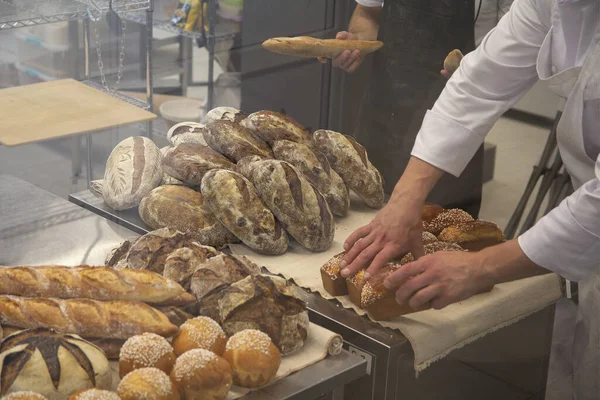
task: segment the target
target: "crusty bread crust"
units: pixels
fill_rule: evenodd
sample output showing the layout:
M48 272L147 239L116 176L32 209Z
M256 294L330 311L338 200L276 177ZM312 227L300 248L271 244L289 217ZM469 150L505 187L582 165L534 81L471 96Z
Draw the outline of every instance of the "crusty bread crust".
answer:
M368 54L378 50L383 46L383 42L379 41L348 40L330 39L319 39L311 37L302 36L298 37L281 37L268 39L261 45L266 49L273 52L281 54L312 58L317 57L335 58L346 50L360 50L362 54Z

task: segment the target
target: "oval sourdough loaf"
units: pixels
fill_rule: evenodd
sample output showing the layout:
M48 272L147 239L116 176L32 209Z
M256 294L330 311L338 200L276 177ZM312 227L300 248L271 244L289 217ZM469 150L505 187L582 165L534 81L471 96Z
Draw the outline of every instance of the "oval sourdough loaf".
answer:
M309 321L306 303L296 296L294 287L284 279L276 276L260 275L251 275L233 284L226 289L218 302L221 324L227 335L231 336L244 329L255 329L266 333L283 354L289 354L301 348L308 337Z
M286 140L274 141L273 149L276 159L282 160L290 163L300 172L305 176L308 181L312 184L324 195L331 210L334 215L342 216L346 216L348 212L350 202L348 189L346 185L339 175L332 169L326 157L317 150L313 151L308 146Z
M263 203L257 193L253 184L241 175L233 171L221 170L212 170L205 175L202 181L201 190L206 203L217 218L247 246L261 253L268 254L282 254L287 250L288 244L287 234L273 214Z
M245 157L237 162L235 169L235 171L247 178L250 179L250 165L253 163L260 161L266 160L267 159L259 156L253 155L254 156L249 156Z
M257 155L268 158L272 158L273 156L271 149L266 143L256 136L248 129L234 122L227 120L218 120L207 124L204 136L207 143L212 149L220 153L230 159L236 162L245 157L251 155Z
M314 147L310 132L303 126L288 116L283 114L271 111L260 111L251 114L246 118L245 123L246 127L253 131L266 142L271 145L277 140L289 140L295 142L304 144L310 147Z
M205 129L205 125L193 122L183 122L177 124L170 128L167 134L167 138L172 145L176 146L182 143L195 143L197 144L206 145L203 135Z
M221 246L236 241L236 237L223 226L205 204L203 197L200 193L184 186L166 185L156 188L142 200L139 209L140 216L145 223L153 229L166 227L183 232L187 232L201 244L212 246Z
M150 232L138 238L136 241L129 245L126 254L118 259L107 260L107 265L117 268L122 268L143 269L162 274L166 258L175 250L184 246L193 239L189 235L176 230L167 228L162 228ZM122 253L127 244L123 244L114 251L117 253Z
M335 222L324 196L313 186L289 163L278 160L265 160L249 164L249 176L263 202L283 225L286 230L304 247L311 251L325 251L332 245L335 228Z
M209 263L211 259L218 256L223 253L216 250L214 247L201 245L196 242L189 242L182 247L171 252L167 257L164 263L164 267L163 276L180 284L189 292L191 278L194 272L198 269Z
M226 169L232 169L236 166L226 158L213 150L207 146L193 143L183 143L166 151L162 163L163 170L169 175L189 185L201 185L203 175L211 169L219 168Z
M329 161L332 167L342 178L347 185L352 190L370 207L375 208L379 208L383 205L384 199L383 180L381 174L371 163L368 158L365 148L357 142L351 137L329 130L319 130L314 133L314 139L317 149L323 153Z
M102 191L105 202L112 208L116 210L124 210L138 206L142 198L161 183L163 172L161 168L161 156L159 148L149 139L145 137L130 137L119 143L113 150L107 160Z
M206 115L205 121L207 124L219 120L226 120L237 123L241 123L247 116L246 114L235 108L231 107L218 107L209 111Z

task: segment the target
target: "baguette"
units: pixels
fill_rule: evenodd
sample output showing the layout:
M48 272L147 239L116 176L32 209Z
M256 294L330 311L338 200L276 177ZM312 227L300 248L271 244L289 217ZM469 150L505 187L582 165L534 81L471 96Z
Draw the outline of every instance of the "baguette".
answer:
M124 301L137 301L151 303L155 305L185 305L195 301L194 296L186 292L182 286L151 271L128 269L116 270L109 267L96 267L82 266L78 267L50 266L30 267L21 266L17 267L0 267L0 295L7 295L37 297L48 297L64 299L82 298L103 301L119 300Z
M83 337L106 339L124 339L147 332L153 333L166 337L172 336L179 330L164 314L144 303L120 301L103 302L86 299L76 299L66 300L47 298L34 298L0 295L0 323L26 329L47 328L62 333L76 334Z
M350 40L328 39L319 39L311 37L299 36L301 37L281 37L268 39L261 45L268 50L280 54L314 58L318 57L335 58L346 50L360 50L362 56L378 50L383 46L383 42L379 41Z

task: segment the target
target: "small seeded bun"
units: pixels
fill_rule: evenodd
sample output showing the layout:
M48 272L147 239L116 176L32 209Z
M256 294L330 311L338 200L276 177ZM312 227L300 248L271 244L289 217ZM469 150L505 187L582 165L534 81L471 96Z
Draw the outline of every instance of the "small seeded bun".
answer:
M171 378L180 392L183 400L221 400L225 398L232 384L232 371L230 366L225 359L205 349L195 349L186 352L178 358L171 372Z
M87 389L78 392L74 394L70 398L70 400L121 400L119 396L114 392L109 391L95 388Z
M181 355L187 351L200 348L208 350L220 356L224 353L227 340L227 336L217 322L210 318L203 316L191 319L182 324L179 331L173 339L172 343L174 350L177 355Z
M120 351L119 364L119 374L121 378L136 369L153 367L169 374L176 360L176 356L170 343L164 338L158 335L151 333L146 333L130 337L124 344Z
M138 400L142 399L151 400L180 400L180 396L169 376L162 371L156 368L141 368L133 371L124 377L117 389L117 393L122 400Z
M11 393L3 397L2 396L2 400L47 400L47 398L42 395L38 393L27 391L19 391L21 392L17 392Z
M227 343L226 349L224 357L229 363L233 370L233 379L236 385L249 388L254 388L262 386L269 382L276 374L281 361L281 355L278 349L272 342L268 335L257 330L246 329L239 332L232 336Z

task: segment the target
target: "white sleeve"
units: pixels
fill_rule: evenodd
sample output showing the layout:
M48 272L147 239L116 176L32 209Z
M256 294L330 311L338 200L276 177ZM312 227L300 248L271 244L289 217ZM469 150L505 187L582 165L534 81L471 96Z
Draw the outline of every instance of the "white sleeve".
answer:
M356 0L357 3L363 6L368 7L382 7L384 2L384 0Z
M518 243L525 254L536 264L552 271L572 281L578 281L584 279L594 271L600 268L600 154L596 161L596 178L589 181L561 203L558 207L545 216L534 226L518 238Z
M536 63L538 54L543 41L550 28L552 0L517 0L506 15L476 50L465 56L460 67L447 83L442 93L433 107L426 115L411 154L455 176L459 176L467 164L484 140L485 136L500 116L514 104L537 80Z

